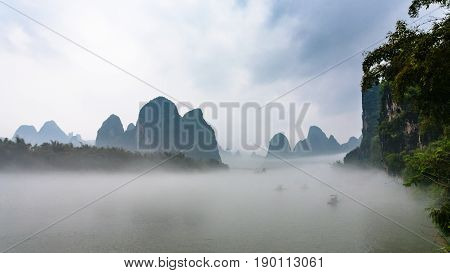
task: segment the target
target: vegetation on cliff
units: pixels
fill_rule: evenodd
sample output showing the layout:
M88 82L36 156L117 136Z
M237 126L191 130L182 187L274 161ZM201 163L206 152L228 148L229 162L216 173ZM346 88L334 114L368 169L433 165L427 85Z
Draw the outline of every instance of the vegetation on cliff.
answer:
M435 196L435 206L429 209L430 215L433 220L447 236L450 235L450 198L449 189L450 183L449 179L450 169L450 140L448 137L441 140L436 141L432 143L425 148L421 149L415 149L412 153L405 155L405 168L404 172L405 182L406 185L426 185L430 187Z
M404 21L397 22L395 31L388 34L386 43L366 55L363 65L363 77L362 81L363 97L363 123L372 127L371 129L363 128L363 139L361 147L346 156L345 163L362 162L384 167L390 174L403 176L407 185L427 185L438 190L435 207L430 209L430 215L432 219L446 235L450 235L450 202L449 198L450 156L450 141L449 137L450 125L450 27L449 15L450 0L413 0L409 10L410 17L417 17L421 8L428 8L433 4L441 5L445 13L444 18L431 20L431 27L426 29L408 26ZM364 102L375 86L380 88L379 105L375 102ZM370 124L365 123L364 118L378 114L378 122ZM375 135L368 133L364 134L364 130L375 131Z

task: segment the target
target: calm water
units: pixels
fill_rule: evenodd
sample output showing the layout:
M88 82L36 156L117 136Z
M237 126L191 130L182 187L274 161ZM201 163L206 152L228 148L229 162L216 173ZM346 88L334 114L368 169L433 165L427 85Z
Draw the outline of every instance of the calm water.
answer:
M17 247L12 252L431 252L437 248L433 245L384 219L344 196L337 194L338 201L328 204L334 191L289 166L273 164L264 174L244 169L210 173L151 173ZM17 174L5 173L0 175L0 251L11 245L135 176L131 173L117 174L70 173L52 174ZM336 169L320 160L298 161L295 164L389 217L405 225L430 241L437 233L423 210L430 204L425 195L413 188L405 188L400 183L380 172Z

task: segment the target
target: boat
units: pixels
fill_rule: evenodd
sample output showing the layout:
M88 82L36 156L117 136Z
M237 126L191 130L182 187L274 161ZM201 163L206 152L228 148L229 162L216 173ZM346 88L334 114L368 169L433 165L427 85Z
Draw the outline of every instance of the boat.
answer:
M334 195L330 195L330 199L327 203L328 205L332 205L333 206L337 205L338 201L338 199L337 195L333 194Z

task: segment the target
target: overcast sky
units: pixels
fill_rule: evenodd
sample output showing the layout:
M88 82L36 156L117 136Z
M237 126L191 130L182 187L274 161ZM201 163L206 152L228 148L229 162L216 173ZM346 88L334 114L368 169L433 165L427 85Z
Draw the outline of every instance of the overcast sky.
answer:
M18 1L4 0L27 14L182 101L188 101L196 105L205 101L220 102L242 102L253 101L263 104L385 36L398 19L407 19L407 8L410 0L384 0L248 1L243 0L217 1L186 0L182 1L89 1L85 0L71 1L49 0ZM161 94L0 4L0 93L0 112L1 116L0 137L11 137L20 124L35 125L38 130L46 120L55 120L65 132L79 132L84 139L95 139L97 129L110 114L117 114L125 125L136 120L140 103L151 99ZM341 143L351 136L359 136L361 128L361 102L360 85L362 56L358 56L285 97L279 102L312 103L303 125L305 132L310 125L318 125L328 134L333 133ZM224 117L215 120L205 115L218 132L219 143L223 143L225 135ZM282 123L274 130L285 131Z

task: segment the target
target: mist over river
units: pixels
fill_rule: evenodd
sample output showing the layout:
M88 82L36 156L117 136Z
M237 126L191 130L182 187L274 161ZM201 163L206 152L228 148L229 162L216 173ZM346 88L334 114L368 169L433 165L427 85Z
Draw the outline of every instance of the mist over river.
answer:
M13 252L431 252L436 250L436 246L396 225L283 162L266 163L266 172L254 172L255 168L261 167L262 159L245 162L230 163L230 170L200 173L166 172L155 170L11 250ZM137 173L19 173L5 172L0 174L0 249L3 250L98 197L135 177ZM431 204L427 195L416 188L405 188L400 181L388 176L380 171L337 168L331 165L338 157L299 159L292 163L352 197L362 201L371 208L407 227L426 239L433 240L437 233L425 210Z

